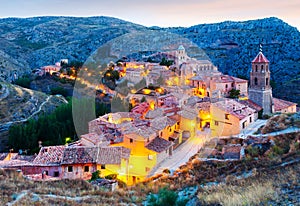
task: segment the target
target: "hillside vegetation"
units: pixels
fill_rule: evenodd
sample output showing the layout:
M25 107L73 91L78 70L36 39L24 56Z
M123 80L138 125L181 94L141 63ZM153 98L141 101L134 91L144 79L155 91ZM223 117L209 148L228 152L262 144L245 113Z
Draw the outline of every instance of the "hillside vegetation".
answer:
M300 71L300 34L298 30L277 18L270 18L240 22L233 22L229 21L215 24L203 24L197 25L187 28L182 27L176 28L172 28L146 27L128 22L119 19L107 17L92 17L86 18L64 17L36 17L23 19L17 18L10 18L0 19L0 75L2 79L10 80L15 72L21 75L26 72L30 72L30 69L46 65L53 64L61 59L66 58L72 61L78 61L83 62L97 49L110 40L128 33L135 33L138 31L165 31L178 34L194 43L204 50L215 65L219 67L220 71L233 75L248 78L252 60L258 52L260 42L263 46L263 51L266 56L271 62L271 70L273 90L275 96L300 103L299 87ZM163 42L157 42L156 49ZM122 49L122 44L118 46ZM143 45L142 41L139 45Z

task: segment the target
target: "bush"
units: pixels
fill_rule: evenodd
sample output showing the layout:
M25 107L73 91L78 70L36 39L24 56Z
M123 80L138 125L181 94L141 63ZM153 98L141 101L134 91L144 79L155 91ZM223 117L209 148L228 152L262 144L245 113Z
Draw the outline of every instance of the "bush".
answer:
M257 157L259 153L259 149L257 147L253 147L251 144L248 148L247 146L246 152L252 157Z
M273 149L274 153L278 155L280 155L284 154L284 153L283 149L276 145L273 147Z
M104 177L106 178L104 179L115 180L117 179L117 174L110 174Z
M27 77L22 77L24 78L20 78L15 81L15 84L25 88L29 88L30 90L30 87L31 79Z
M100 175L101 175L101 171L98 170L94 172L93 171L92 176L90 180L91 181L101 178Z
M146 205L155 206L163 206L167 205L181 206L186 205L186 204L188 200L179 198L178 194L176 192L166 189L168 188L164 188L159 190L158 194L151 194L147 202L148 204Z
M51 94L53 95L57 95L58 94L64 96L65 98L68 94L67 90L61 87L54 87L56 88L51 88Z

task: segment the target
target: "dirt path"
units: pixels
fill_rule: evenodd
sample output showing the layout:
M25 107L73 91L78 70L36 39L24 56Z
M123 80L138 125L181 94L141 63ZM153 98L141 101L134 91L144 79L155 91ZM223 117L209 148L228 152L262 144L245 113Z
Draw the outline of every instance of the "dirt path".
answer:
M38 110L33 113L28 117L24 119L20 120L7 122L3 124L0 124L0 128L7 127L11 126L12 124L26 122L31 118L39 113L42 109L42 108L45 104L49 102L49 100L54 96L48 96L44 102L40 104L39 108L38 109Z

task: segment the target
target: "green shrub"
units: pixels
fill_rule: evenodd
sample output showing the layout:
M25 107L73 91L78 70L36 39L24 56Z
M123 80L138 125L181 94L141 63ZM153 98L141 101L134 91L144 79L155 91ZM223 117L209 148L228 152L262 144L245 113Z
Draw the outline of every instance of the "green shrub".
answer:
M110 174L104 177L106 178L104 179L115 180L117 179L117 174Z
M91 181L101 178L100 175L101 175L101 171L98 170L94 172L93 171L92 176L90 180Z
M166 189L168 188L164 188L159 190L158 194L151 194L147 202L148 204L146 205L155 206L164 206L168 205L177 206L185 206L188 200L186 199L179 198L178 194L176 192Z
M23 77L18 79L15 81L15 84L25 88L30 88L31 79L27 77Z
M65 98L68 94L67 90L61 87L54 87L56 88L51 88L51 94L53 95L57 95L58 94L64 96Z
M276 145L273 147L273 152L278 155L280 155L284 154L284 153L283 149Z
M259 153L259 149L256 147L254 147L251 145L247 147L246 151L249 155L253 157L257 157Z

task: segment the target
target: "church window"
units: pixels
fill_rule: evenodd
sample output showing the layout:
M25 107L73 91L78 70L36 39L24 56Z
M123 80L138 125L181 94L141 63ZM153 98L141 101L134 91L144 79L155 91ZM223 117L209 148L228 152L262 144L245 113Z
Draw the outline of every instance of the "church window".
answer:
M269 78L266 78L266 85L269 85Z
M258 79L255 77L254 81L255 85L258 85Z
M263 72L264 68L263 64L262 66L261 64L261 72Z
M256 65L256 68L255 70L257 73L258 69L258 65Z

